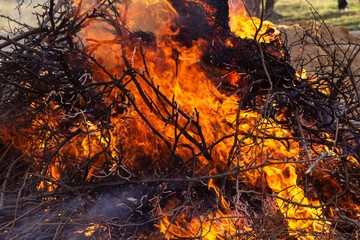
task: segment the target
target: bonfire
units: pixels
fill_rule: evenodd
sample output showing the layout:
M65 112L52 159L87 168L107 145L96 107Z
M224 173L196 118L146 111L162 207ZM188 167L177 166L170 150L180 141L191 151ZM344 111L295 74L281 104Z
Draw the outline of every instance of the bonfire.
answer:
M303 67L293 67L284 38L274 25L265 19L252 17L241 1L205 0L136 0L130 1L86 0L48 1L43 7L47 11L38 15L39 25L36 29L26 25L13 37L0 37L0 167L1 171L0 218L0 237L7 239L356 239L360 225L359 162L360 158L358 114L360 95L357 84L358 73L351 68L352 57L339 61L333 53L341 49L337 44L318 59L324 68L309 76ZM360 46L351 45L352 53L359 54ZM315 34L314 40L322 38Z

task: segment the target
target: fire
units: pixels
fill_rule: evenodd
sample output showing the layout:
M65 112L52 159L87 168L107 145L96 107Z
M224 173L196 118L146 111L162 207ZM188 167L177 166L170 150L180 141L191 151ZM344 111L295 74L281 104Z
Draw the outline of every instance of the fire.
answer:
M83 234L87 237L89 237L93 235L96 231L106 231L106 227L102 226L98 224L92 223L90 223L88 227L87 226L85 230L80 230L73 233L76 234Z
M231 31L241 38L247 38L254 39L254 38L260 42L264 42L268 43L274 41L280 34L280 32L272 22L264 20L254 17L249 17L244 5L243 1L239 0L231 0L229 4L230 6L230 23Z
M309 81L309 82L313 83L313 87L317 89L321 92L326 95L329 95L331 92L326 83L325 82L320 80L320 81L314 78L308 76L308 75L307 71L303 68L302 70L301 68L301 73L297 72L296 71L296 76L300 79Z
M234 214L226 200L219 193L219 189L210 179L209 187L215 191L219 199L221 199L221 206L222 210L218 210L215 212L204 215L200 215L191 219L190 222L185 220L187 216L186 210L178 215L172 225L170 216L178 203L175 201L170 203L166 208L161 210L162 211L161 215L163 218L158 226L163 234L167 233L167 237L187 237L207 239L217 239L221 238L228 239L251 230L251 228L247 225L245 220L239 216L234 215Z
M187 119L180 116L177 123L184 127L190 121L189 127L194 131L190 137L200 140L195 126L190 122L202 120L202 131L206 139L210 139L214 142L223 136L233 132L233 125L236 119L238 97L229 97L219 92L206 75L198 66L203 49L209 44L201 39L193 42L193 47L187 48L170 39L177 33L172 33L167 24L155 32L157 42L157 50L146 52L146 64L152 80L164 93L168 99L174 99L176 105L189 116L200 113L199 117ZM240 112L241 122L239 126L240 133L238 139L245 138L243 149L244 153L239 160L231 163L231 169L244 168L255 165L260 165L267 161L267 156L280 162L290 162L272 166L267 166L263 168L266 175L266 181L270 188L280 197L277 202L284 215L290 219L303 218L316 219L323 216L321 208L315 209L308 207L297 208L293 205L283 201L287 200L314 206L320 205L318 201L307 199L303 191L297 184L297 177L295 171L295 164L290 163L300 159L299 153L300 149L297 142L291 140L289 149L279 141L265 138L266 136L287 137L292 136L283 127L262 119L259 114L252 112ZM159 226L163 232L177 236L201 236L207 239L212 239L216 236L223 236L228 230L230 235L235 232L237 227L229 216L235 216L224 199L222 199L222 206L226 211L225 215L220 209L213 217L200 215L200 219L192 219L190 223L185 223L181 214L176 219L175 223L170 226L169 217L165 215ZM128 144L125 148L134 156L138 152L144 152L158 161L166 161L166 153L159 154L159 149L151 149L147 147L150 135L141 121L129 123L130 131L126 132ZM227 162L227 154L233 143L231 140L224 140L212 150L212 156L218 169L223 169ZM124 63L119 58L117 52L121 51L120 46L98 45L96 51L97 59L105 59L105 54L119 64L121 69L125 68ZM146 118L154 127L171 141L174 141L174 128L170 125L165 125L157 115L149 113ZM324 224L311 220L303 221L289 220L289 227L294 230L303 228L309 231L326 231ZM139 90L137 86L133 85L131 91L135 99L141 99L141 91L145 92L153 99L157 99L154 90L144 83ZM133 68L144 69L143 61L134 61L141 58L139 48L135 46L131 49L126 49L132 53L131 63ZM250 132L257 133L264 142L261 146L256 141L244 137ZM255 183L262 176L256 171L248 171L246 177ZM198 157L202 165L207 166L212 164L209 160L203 157ZM190 155L187 150L179 147L177 152L185 157ZM133 119L139 119L138 114L134 111L130 111L128 118ZM114 134L122 132L122 125L115 125ZM167 11L173 13L173 9L166 4L160 11ZM148 108L144 102L137 102L139 108L144 109ZM178 62L173 60L174 48L178 55ZM127 162L129 168L134 168L134 162ZM183 136L178 143L187 143ZM119 137L115 139L115 146L120 144L116 142ZM106 48L111 48L112 53L106 50ZM91 34L91 27L86 34ZM106 69L114 69L111 65ZM110 122L120 122L114 119ZM261 128L257 129L259 121ZM102 77L94 77L98 80Z
M119 31L132 30L153 31L156 42L147 46L134 39L130 39L124 35L108 33L111 26L104 21L94 21L88 24L82 33L82 38L86 40L88 55L94 58L103 68L94 63L94 72L91 79L92 83L117 82L114 88L108 89L100 101L106 106L114 105L111 112L101 112L101 105L94 107L109 120L104 132L99 126L104 123L91 121L91 116L96 112L80 112L76 115L67 115L67 111L50 104L44 113L39 115L34 121L48 126L47 132L41 132L47 142L37 142L30 134L21 138L11 137L15 145L33 149L27 152L28 156L38 155L34 162L41 163L43 155L48 155L48 168L38 170L54 181L50 186L44 179L38 188L53 191L57 187L56 182L64 171L74 170L73 177L80 176L88 181L112 174L121 165L137 173L141 176L146 176L154 166L167 167L172 164L171 146L177 144L175 154L186 162L196 158L198 166L194 175L199 176L211 174L206 181L211 191L218 197L219 208L210 212L200 211L188 221L186 212L173 213L179 202L173 201L164 208L159 208L161 218L157 226L167 239L173 237L212 239L230 239L252 229L232 203L221 195L220 186L210 177L228 172L232 173L227 178L233 182L245 182L244 187L258 189L262 187L273 195L279 209L287 221L290 234L296 235L297 230L307 231L306 239L315 239L312 233L329 232L329 223L319 219L326 219L324 213L325 209L315 197L309 197L299 184L297 169L307 167L300 161L304 158L299 142L292 138L292 133L286 127L268 119L259 113L251 110L240 110L238 104L242 96L223 94L214 84L213 78L201 64L202 55L211 43L201 38L192 41L192 47L184 46L174 38L180 32L172 24L178 17L175 8L166 0L138 0L127 6L121 4L115 5L123 11L117 20L127 23ZM248 17L242 4L232 3L230 7L230 26L233 33L242 38L255 38L260 42L270 43L280 34L272 23ZM242 81L242 73L231 72L229 76L230 82L234 85ZM75 127L63 130L65 135L50 134L70 123ZM91 235L99 226L92 225L83 231L87 237ZM230 158L230 150L234 145L236 141L237 158ZM78 102L74 105L92 104L92 98ZM86 11L86 1L82 1L82 11ZM234 45L230 40L224 44L230 47ZM163 105L169 98L171 107ZM51 93L47 98L51 98L60 93ZM36 124L34 129L28 129L29 133L36 132ZM124 97L124 91L120 88L126 88L128 95ZM311 152L311 157L316 157L316 152ZM214 142L219 142L214 147L210 147ZM201 4L201 1L188 1ZM322 145L317 149L326 149ZM191 149L195 149L195 158ZM143 165L152 167L144 169ZM109 75L116 76L113 80Z
M171 224L171 218L166 215L163 216L165 217L161 220L161 224L157 226L159 227L162 233L167 233L167 237L187 237L207 239L216 239L221 236L226 239L229 238L239 231L236 223L237 221L236 217L226 214L219 210L213 214L209 214L206 216L200 216L196 218L191 219L190 222L186 221L186 213L182 213L178 215L175 222Z

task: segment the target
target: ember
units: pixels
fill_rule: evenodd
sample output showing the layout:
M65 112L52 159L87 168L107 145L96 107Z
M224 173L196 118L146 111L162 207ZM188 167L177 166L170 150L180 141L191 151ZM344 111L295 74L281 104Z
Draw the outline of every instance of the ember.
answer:
M300 75L289 63L289 55L276 27L270 22L248 16L241 1L157 0L111 1L79 0L64 4L50 1L40 27L10 39L1 37L0 54L1 129L0 142L2 176L1 214L0 236L12 238L80 239L90 237L98 239L236 239L247 238L318 239L344 235L352 239L358 234L359 202L358 185L359 155L359 131L351 125L359 116L356 108L350 109L347 101L339 102L335 91L348 83L331 81L348 70L333 73L333 79L308 79L304 70Z

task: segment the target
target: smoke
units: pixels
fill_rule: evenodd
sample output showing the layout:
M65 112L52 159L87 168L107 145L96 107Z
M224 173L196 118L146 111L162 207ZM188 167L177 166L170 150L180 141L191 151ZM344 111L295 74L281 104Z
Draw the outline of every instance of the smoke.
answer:
M150 1L136 0L132 0L129 4L128 9L127 24L130 29L135 31L139 30L145 32L154 32L160 29L167 23L173 19L177 14L175 10L168 1L164 0L154 0Z
M0 0L0 35L7 35L9 31L15 33L16 33L20 25L15 22L24 23L32 27L38 26L36 17L33 12L41 13L45 10L39 6L47 2L47 0ZM14 20L16 21L10 21L9 18Z
M154 217L151 212L154 206L151 202L159 188L153 186L139 185L126 185L119 187L111 187L92 192L85 196L69 196L60 200L53 204L43 206L35 211L30 212L24 218L19 220L11 231L5 232L0 238L6 235L10 238L23 239L82 239L88 235L93 234L93 237L106 235L110 224L114 224L118 227L111 233L120 236L126 237L134 233L139 226L147 226L146 229L153 231L153 223L146 223ZM19 209L18 216L28 211L34 207L32 206Z

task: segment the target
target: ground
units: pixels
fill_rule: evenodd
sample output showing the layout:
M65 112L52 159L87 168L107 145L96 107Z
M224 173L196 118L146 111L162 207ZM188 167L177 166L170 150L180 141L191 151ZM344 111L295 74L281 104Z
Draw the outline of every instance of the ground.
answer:
M274 22L278 24L289 24L303 20L313 20L314 17L310 9L312 5L321 15L329 25L336 26L344 26L348 28L352 31L355 30L360 30L360 0L348 0L350 4L350 7L348 11L344 12L339 11L337 5L337 0L294 0L277 0L275 7L275 11L281 15L281 18L274 19ZM46 0L25 0L23 6L20 10L24 15L22 19L19 19L18 14L18 9L16 9L17 3L19 1L13 0L0 0L0 15L9 15L16 18L18 20L22 20L31 23L34 19L31 14L34 9L33 7L40 3ZM8 26L8 20L0 18L0 26ZM38 11L41 9L37 8L35 9ZM0 33L1 35L1 28Z
M277 0L275 7L275 11L283 17L274 20L275 23L279 24L286 24L298 22L302 20L313 20L314 18L313 12L311 10L311 5L317 10L328 25L337 26L344 26L348 28L352 31L356 30L360 30L360 0L349 0L350 8L346 11L339 11L337 6L338 2L335 0L325 1L327 0Z

